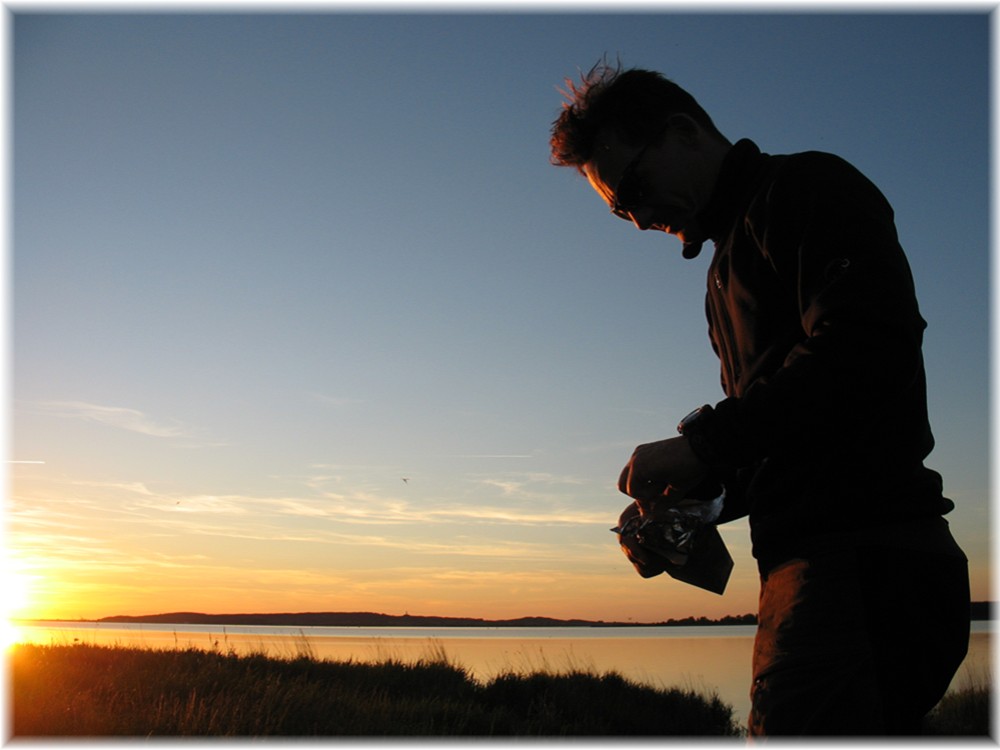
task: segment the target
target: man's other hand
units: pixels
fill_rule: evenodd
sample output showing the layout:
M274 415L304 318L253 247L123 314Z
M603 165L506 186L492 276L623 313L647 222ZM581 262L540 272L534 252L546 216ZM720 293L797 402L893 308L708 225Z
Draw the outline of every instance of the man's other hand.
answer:
M682 436L641 445L636 448L620 475L618 485L620 491L636 500L640 510L644 515L652 512L654 504L665 500L668 505L682 500L686 493L699 484L707 476L707 467L693 451L687 438Z

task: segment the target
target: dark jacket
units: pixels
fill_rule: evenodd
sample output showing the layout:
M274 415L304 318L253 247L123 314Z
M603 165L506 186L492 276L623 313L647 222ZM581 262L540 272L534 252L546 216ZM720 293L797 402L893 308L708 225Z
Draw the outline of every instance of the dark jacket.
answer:
M941 476L922 465L934 444L927 413L926 382L921 350L925 322L919 312L911 272L897 237L890 204L869 180L840 157L817 152L780 156L763 155L751 141L742 140L727 154L712 199L700 217L717 247L708 272L707 312L711 342L720 359L722 386L727 398L716 405L705 427L709 457L729 479L731 499L724 520L749 514L755 556L760 560L780 560L796 554L831 532L882 526L891 522L946 513L954 506L942 496Z

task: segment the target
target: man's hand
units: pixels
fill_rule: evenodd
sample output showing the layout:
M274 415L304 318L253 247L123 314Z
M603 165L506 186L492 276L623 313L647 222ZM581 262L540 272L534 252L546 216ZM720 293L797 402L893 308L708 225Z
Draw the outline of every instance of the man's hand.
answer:
M636 500L642 515L652 512L657 501L665 500L678 501L689 491L698 485L707 476L707 467L693 451L687 438L681 436L638 446L621 473L618 484L620 491Z

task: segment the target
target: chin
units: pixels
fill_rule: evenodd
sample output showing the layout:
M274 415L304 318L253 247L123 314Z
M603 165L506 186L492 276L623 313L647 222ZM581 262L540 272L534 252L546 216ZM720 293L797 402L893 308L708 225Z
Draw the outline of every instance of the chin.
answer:
M701 232L694 228L682 228L673 233L678 239L685 243L695 243L704 242L706 239Z

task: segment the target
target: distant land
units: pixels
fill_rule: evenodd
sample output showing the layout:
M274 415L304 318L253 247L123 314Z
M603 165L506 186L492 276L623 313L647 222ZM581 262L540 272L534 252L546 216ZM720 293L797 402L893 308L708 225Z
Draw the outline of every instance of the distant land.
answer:
M535 627L598 627L756 625L756 614L731 615L716 619L701 617L688 617L655 622L632 622L574 619L564 620L546 617L526 617L498 620L475 618L413 615L392 615L369 612L324 612L211 614L192 612L175 612L149 615L119 615L101 618L94 621L105 623L135 623L237 625L333 627ZM971 606L972 620L992 620L993 602L973 602Z
M210 614L191 612L176 612L141 616L120 615L101 618L95 622L108 623L134 623L290 626L423 627L620 627L686 625L756 625L756 614L729 616L714 620L703 617L692 617L650 623L593 621L580 619L564 620L546 617L527 617L499 620L442 616L392 615L369 612L323 612L248 614Z

